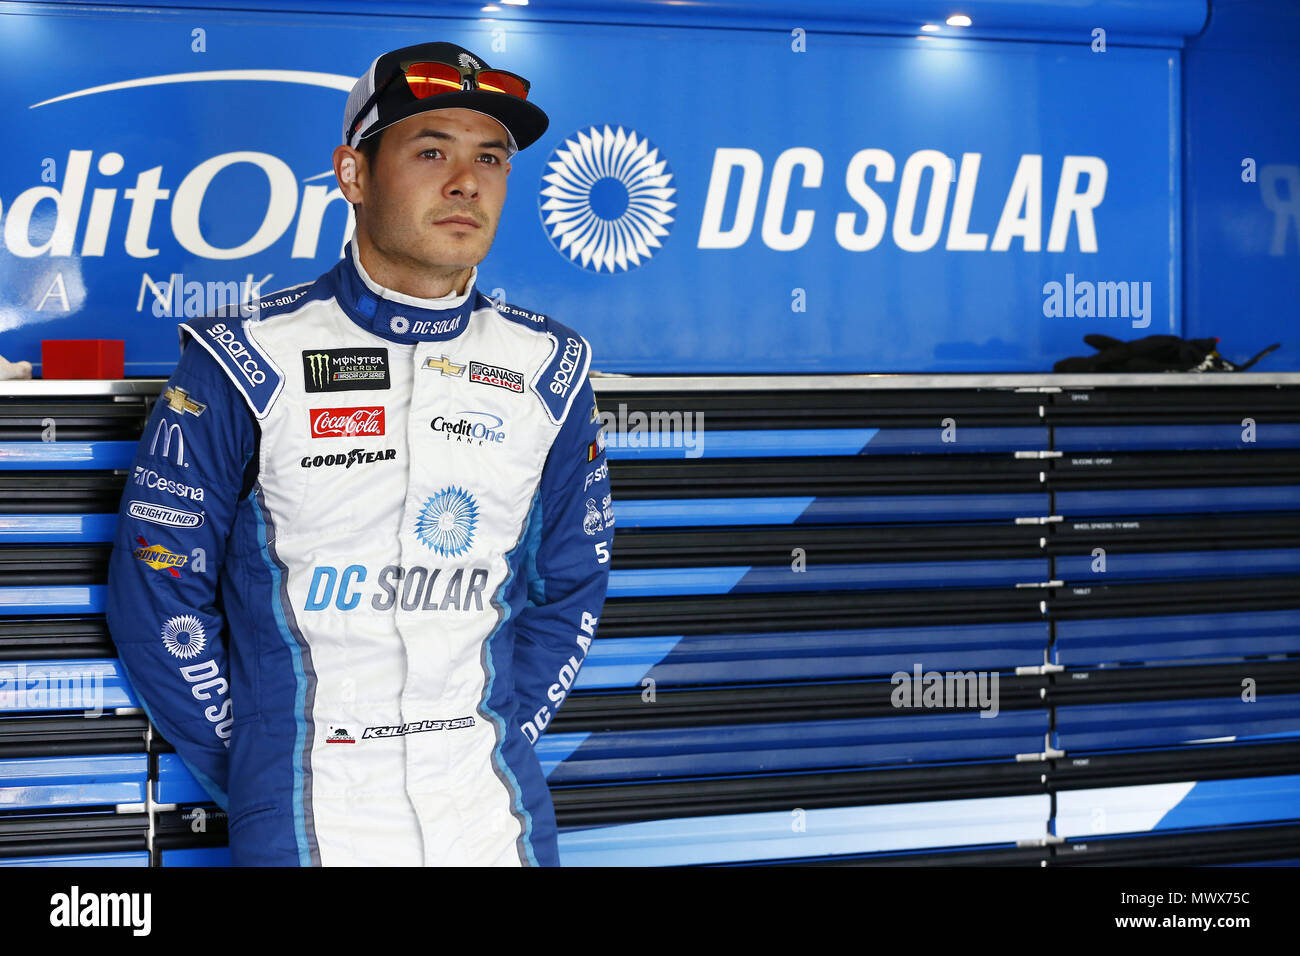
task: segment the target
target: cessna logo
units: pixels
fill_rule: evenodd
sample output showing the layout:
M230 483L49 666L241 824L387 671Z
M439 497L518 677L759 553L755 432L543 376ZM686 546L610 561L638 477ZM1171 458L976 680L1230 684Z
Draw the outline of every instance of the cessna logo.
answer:
M427 369L437 369L441 371L444 376L461 376L466 366L453 363L443 354L440 359L427 358L423 367Z
M162 394L161 398L165 401L170 409L181 414L188 413L199 416L206 410L207 406L192 399L186 389L173 386L167 388Z
M305 392L328 392L350 390L387 389L391 387L388 363L388 349L337 349L302 352Z
M156 428L150 448L150 454L156 456L158 453L159 441L161 437L162 455L164 459L172 458L178 467L188 467L184 453L184 443L183 432L179 423L171 422L160 419ZM173 459L172 452L173 444L175 448L175 454Z
M155 471L136 465L134 475L136 484L190 499L196 502L204 502L204 489L199 486L190 486L161 476Z

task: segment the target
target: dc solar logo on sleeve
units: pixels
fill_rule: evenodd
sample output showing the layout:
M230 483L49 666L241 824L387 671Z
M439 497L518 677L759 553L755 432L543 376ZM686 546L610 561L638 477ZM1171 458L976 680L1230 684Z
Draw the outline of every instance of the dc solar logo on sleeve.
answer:
M180 615L167 620L162 627L161 635L164 646L173 655L182 659L191 659L201 653L206 645L205 630L200 619L193 615Z
M620 126L615 133L607 124L602 132L594 127L569 137L549 158L538 201L543 226L553 246L582 269L595 272L627 271L652 257L669 235L675 191L671 169L650 140Z
M421 542L437 553L447 557L455 557L468 551L472 545L478 517L478 507L472 494L451 485L427 499L416 519L416 533Z

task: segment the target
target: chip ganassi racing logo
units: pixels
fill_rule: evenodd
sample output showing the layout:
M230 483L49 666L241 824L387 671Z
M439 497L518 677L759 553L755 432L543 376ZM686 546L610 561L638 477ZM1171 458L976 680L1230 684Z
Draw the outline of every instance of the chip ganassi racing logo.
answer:
M469 381L491 385L518 393L524 392L524 377L521 373L503 367L472 361L469 364Z

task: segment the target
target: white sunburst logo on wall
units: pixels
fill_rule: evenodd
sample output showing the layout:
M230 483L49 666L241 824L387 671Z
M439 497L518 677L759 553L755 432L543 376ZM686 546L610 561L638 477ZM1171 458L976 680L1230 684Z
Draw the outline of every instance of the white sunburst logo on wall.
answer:
M581 268L596 272L626 271L651 258L668 235L675 203L670 200L676 191L670 167L650 140L620 126L615 133L607 124L602 132L593 126L588 131L575 133L551 154L538 201L544 229L555 248Z

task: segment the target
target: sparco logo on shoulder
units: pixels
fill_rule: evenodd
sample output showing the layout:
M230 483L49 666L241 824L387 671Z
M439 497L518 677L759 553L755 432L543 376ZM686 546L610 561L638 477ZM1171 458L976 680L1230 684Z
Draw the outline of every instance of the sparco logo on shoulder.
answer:
M334 437L366 437L381 436L385 434L385 407L360 407L311 409L311 433L313 438Z
M207 334L217 342L222 348L237 364L239 370L246 380L255 385L260 385L266 381L266 376L245 344L237 338L235 332L222 323L217 323L206 329Z
M566 340L565 350L558 368L553 379L550 384L550 391L559 396L565 396L572 383L572 378L577 368L577 364L582 348L581 342L570 336Z

